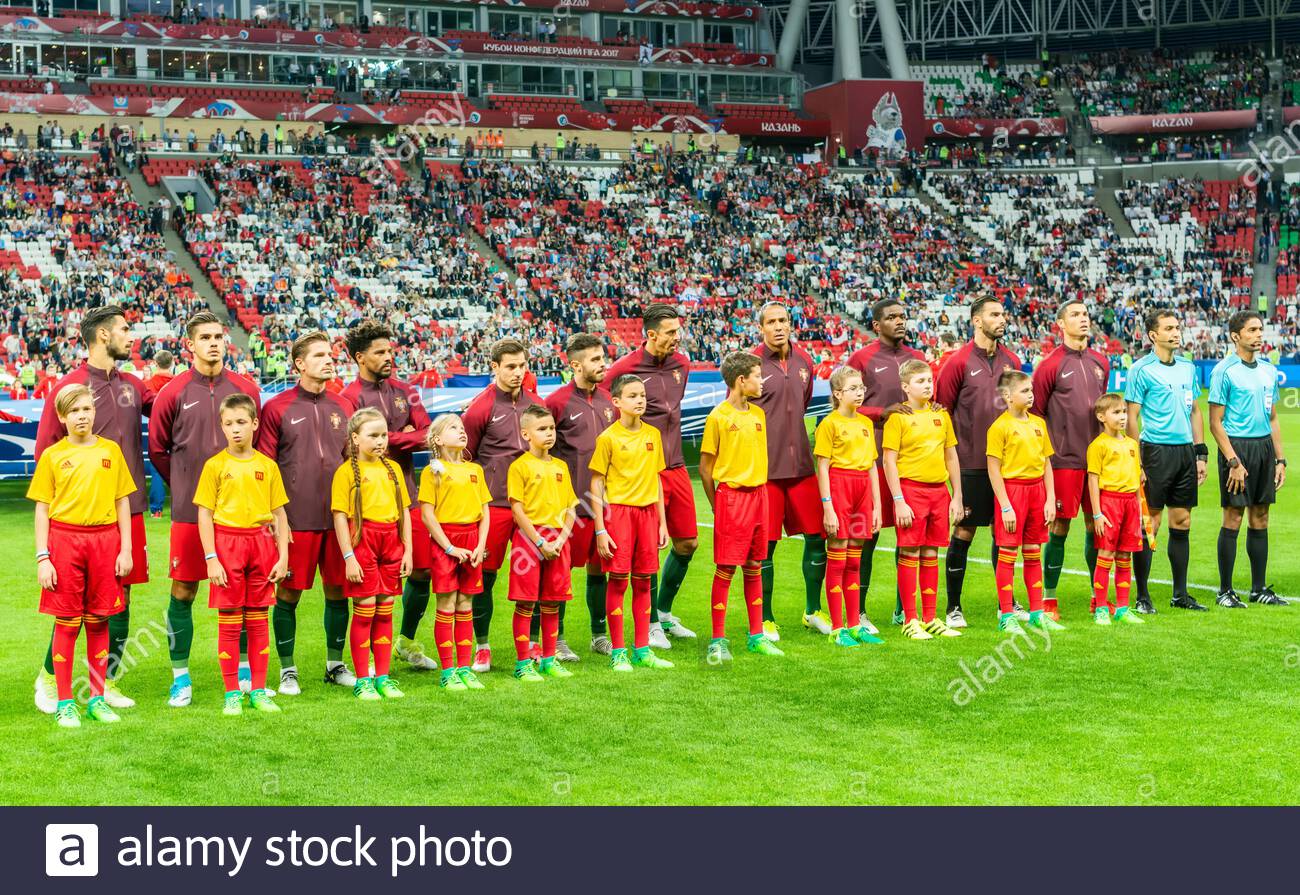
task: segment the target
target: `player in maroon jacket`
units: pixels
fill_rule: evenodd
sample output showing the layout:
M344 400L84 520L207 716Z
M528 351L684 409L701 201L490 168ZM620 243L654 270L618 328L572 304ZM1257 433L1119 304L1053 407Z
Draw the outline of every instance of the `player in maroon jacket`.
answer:
M831 633L829 617L822 609L821 594L825 576L826 550L819 491L804 417L812 396L815 363L807 353L790 341L791 324L788 309L780 302L769 302L759 310L759 323L763 341L751 351L761 359L762 395L752 401L764 411L767 425L768 481L766 485L768 508L768 555L761 565L763 593L763 630L770 640L779 641L780 633L772 610L773 558L784 528L785 534L803 536L802 574L805 586L804 627L826 635Z
M618 417L609 393L599 388L606 375L606 357L602 338L588 333L577 333L566 344L566 356L573 374L572 379L549 395L544 403L556 421L557 437L551 453L566 463L578 498L577 519L569 541L571 569L586 566L586 597L591 623L591 650L598 654L610 656L611 646L607 633L605 611L607 579L597 551L590 492L591 476L590 464L597 436ZM559 639L555 657L561 661L577 661L578 657L567 645L564 631L566 603L561 602ZM540 626L540 613L533 615L533 626ZM534 638L540 627L534 627Z
M362 320L348 330L345 346L349 356L358 364L358 378L341 393L356 409L375 407L385 416L389 431L387 455L402 469L409 495L417 494L413 465L413 453L426 450L425 441L431 421L422 404L419 389L393 376L395 365L391 329L373 320ZM404 584L400 635L394 653L416 670L437 670L439 666L414 639L429 602L432 561L432 543L416 503L412 501L409 510L412 546L412 569Z
M923 353L904 344L908 335L906 306L897 299L888 298L875 302L871 309L871 325L878 339L851 355L846 365L861 372L865 389L865 399L858 411L872 420L877 452L881 456L884 422L895 413L912 414L912 410L903 391L899 375L899 366L910 359L925 360ZM866 615L866 601L870 585L872 562L879 537L879 532L863 543L859 587L859 608L863 626L872 634L879 633ZM894 527L893 500L882 500L882 529ZM887 495L889 491L878 464L872 471L878 480L881 495ZM903 624L902 606L896 592L895 624Z
M196 313L186 323L185 347L192 355L192 367L170 381L155 398L149 426L149 458L172 492L172 523L170 535L170 559L171 595L167 611L169 648L174 677L168 704L174 707L188 706L193 698L188 663L193 637L192 607L200 582L207 579L207 563L198 532L197 509L193 500L201 471L207 460L227 447L220 421L219 406L226 396L242 392L260 406L260 394L255 384L225 367L226 335L223 324L210 310ZM240 684L250 679L247 661L240 661Z
M510 464L528 449L522 435L521 416L530 405L544 403L536 393L523 387L528 357L526 347L516 339L506 338L495 342L489 351L493 382L471 402L462 417L467 436L467 452L483 469L492 500L489 507L490 525L483 574L483 592L474 596L472 605L476 647L472 670L476 673L487 672L491 667L490 626L493 612L492 591L515 528L507 492L507 479Z
M319 568L325 602L324 619L327 652L325 682L352 687L356 680L343 661L349 614L348 600L343 596L345 564L334 533L329 497L335 470L342 462L347 440L347 425L355 409L350 401L326 388L335 377L331 340L323 331L310 331L296 338L291 349L291 362L299 377L298 385L273 397L262 410L255 448L277 462L289 500L286 510L290 528L288 575L277 586L273 616L275 642L281 668L279 694L299 695L300 686L294 657L297 607L304 592L312 588Z
M976 299L969 308L973 338L949 357L940 370L935 387L934 401L950 413L958 440L957 448L962 480L961 484L966 516L955 528L946 553L947 625L957 628L966 627L961 601L969 548L977 528L989 526L993 521L995 500L987 469L987 431L1003 409L996 382L1005 370L1020 370L1020 360L1001 343L1007 324L1005 309L997 297L985 296ZM1018 616L1029 617L1017 603L1014 608ZM996 567L997 546L993 545L993 560Z
M668 649L672 647L666 635L682 638L695 638L695 634L684 626L671 609L698 545L698 532L693 487L685 464L682 447L681 404L688 381L690 361L676 349L681 341L682 323L677 308L663 303L654 303L644 308L643 319L646 342L640 347L614 363L605 376L611 383L624 374L637 375L646 385L647 402L643 421L661 432L667 468L660 475L668 530L673 545L664 562L661 585L657 589L657 619L652 616L649 645L656 649Z
M109 619L109 655L104 697L112 708L130 708L135 702L119 692L116 681L120 673L124 646L129 633L130 585L149 582L144 513L147 504L142 447L142 416L149 411L155 397L138 377L117 370L117 362L130 358L133 339L122 307L110 304L89 310L81 320L80 333L88 353L87 361L60 379L53 387L52 397L44 402L34 449L35 459L67 433L55 410L54 396L66 385L81 384L91 388L95 407L94 433L119 444L136 487L130 499L133 557L133 572L123 581L124 609ZM51 648L36 682L36 704L42 711L53 714L58 699L53 684L53 654Z
M1069 301L1058 307L1057 320L1064 341L1040 363L1033 375L1033 413L1045 418L1054 454L1051 458L1057 512L1043 556L1044 566L1044 611L1059 621L1056 591L1064 561L1066 543L1071 523L1082 507L1086 514L1085 521L1091 518L1087 485L1087 448L1100 432L1100 423L1092 408L1107 388L1110 364L1104 354L1088 347L1091 323L1087 307L1082 301ZM1095 570L1096 553L1092 525L1085 525L1085 559L1091 575Z

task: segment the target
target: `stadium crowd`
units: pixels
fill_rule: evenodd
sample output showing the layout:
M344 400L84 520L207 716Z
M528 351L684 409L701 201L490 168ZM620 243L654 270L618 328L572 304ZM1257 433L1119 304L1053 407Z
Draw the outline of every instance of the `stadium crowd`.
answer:
M1152 50L1124 50L1085 54L1063 69L1078 107L1083 115L1114 115L1217 111L1258 108L1264 95L1270 91L1270 76L1263 50L1251 47L1234 47L1196 54L1164 48Z

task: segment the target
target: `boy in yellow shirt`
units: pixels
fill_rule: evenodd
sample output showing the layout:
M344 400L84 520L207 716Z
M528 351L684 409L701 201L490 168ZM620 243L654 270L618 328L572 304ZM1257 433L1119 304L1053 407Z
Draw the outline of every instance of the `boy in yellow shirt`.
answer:
M762 394L761 361L756 355L738 351L724 358L720 372L729 390L727 399L710 412L705 424L699 468L704 491L715 515L713 544L715 571L711 594L712 638L705 657L713 666L732 658L724 632L729 588L737 566L742 566L749 633L747 647L750 652L772 656L785 655L762 631L761 561L766 557L767 493L768 463L764 411L749 400Z
M1140 450L1137 442L1127 435L1127 407L1122 394L1108 393L1101 396L1095 404L1095 414L1103 426L1103 431L1089 446L1086 454L1089 492L1098 558L1093 580L1093 608L1095 623L1108 626L1111 622L1107 597L1111 568L1114 567L1116 602L1115 621L1130 624L1144 624L1143 620L1129 610L1129 593L1132 575L1132 553L1141 550L1144 534L1141 505L1138 494L1141 481Z
M652 602L651 577L659 570L659 551L668 547L668 537L664 501L658 475L666 466L660 431L642 422L647 400L645 383L635 374L624 374L616 378L610 387L610 397L620 417L597 436L590 464L596 547L608 576L606 608L611 646L610 668L622 672L631 671L633 666L660 669L673 668L673 664L652 654L649 643ZM623 605L630 578L633 595L634 651L630 660L625 645Z
M541 682L544 677L567 678L573 674L555 660L559 623L559 604L572 598L569 551L569 541L576 518L577 499L566 462L549 454L556 440L556 422L547 408L534 403L521 414L521 431L530 448L510 465L507 477L507 490L516 529L512 542L509 599L514 602L513 631L517 655L515 678L527 682ZM535 608L541 608L542 659L536 668L529 656L531 619Z
M1013 612L1013 585L1015 561L1018 547L1024 562L1023 573L1028 596L1031 626L1054 631L1065 629L1043 611L1043 580L1041 550L1048 537L1048 527L1055 519L1055 496L1051 469L1047 461L1053 452L1045 421L1029 412L1033 402L1033 388L1030 376L1018 370L1006 370L998 380L998 389L1008 409L989 427L986 450L989 475L1001 518L993 524L994 539L999 551L995 575L1000 614L999 630L1008 633L1024 633Z
M223 713L232 716L242 714L242 696L238 682L241 633L246 627L251 678L250 707L263 712L280 712L266 688L269 647L268 613L275 601L274 584L287 576L289 523L284 508L288 501L278 464L252 447L259 420L255 403L249 396L239 392L222 399L218 413L227 448L205 461L195 493L198 533L204 551L210 588L209 607L219 611L218 655L226 692Z
M52 653L57 694L56 721L63 728L80 727L80 717L72 689L72 667L77 637L84 623L90 690L86 716L101 722L116 722L121 719L103 698L108 659L108 617L125 609L121 579L130 575L133 566L129 497L136 489L120 447L115 442L93 434L95 406L90 388L76 383L62 388L54 400L57 415L68 435L41 453L26 497L35 502L35 538L41 612L55 617Z

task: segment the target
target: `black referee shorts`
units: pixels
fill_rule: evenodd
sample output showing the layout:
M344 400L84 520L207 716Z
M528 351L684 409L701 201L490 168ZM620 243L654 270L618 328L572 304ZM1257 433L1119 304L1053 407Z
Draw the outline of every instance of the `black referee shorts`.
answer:
M1154 513L1167 507L1192 508L1198 504L1197 465L1194 444L1169 445L1140 442L1141 460L1146 477L1146 494L1149 510Z
M981 527L990 525L993 519L995 498L987 470L970 470L962 469L961 474L961 486L966 516L956 524L960 526L973 527Z
M1231 446L1247 472L1244 490L1231 495L1227 489L1229 466L1221 453L1218 460L1221 507L1241 507L1272 505L1276 500L1275 475L1275 463L1276 457L1271 436L1254 438L1229 438Z

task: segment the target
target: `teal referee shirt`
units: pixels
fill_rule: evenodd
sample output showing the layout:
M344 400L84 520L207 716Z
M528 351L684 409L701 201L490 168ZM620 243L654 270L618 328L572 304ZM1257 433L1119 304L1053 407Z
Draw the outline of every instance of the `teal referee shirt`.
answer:
M1267 361L1258 358L1248 364L1234 352L1219 362L1213 369L1210 381L1209 402L1225 407L1223 425L1226 435L1235 438L1259 438L1271 435L1271 418L1274 406L1280 397L1277 369Z

